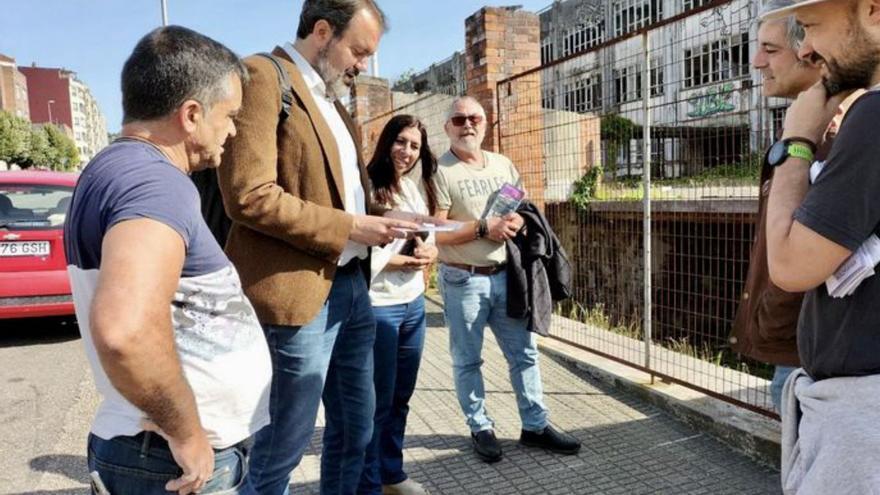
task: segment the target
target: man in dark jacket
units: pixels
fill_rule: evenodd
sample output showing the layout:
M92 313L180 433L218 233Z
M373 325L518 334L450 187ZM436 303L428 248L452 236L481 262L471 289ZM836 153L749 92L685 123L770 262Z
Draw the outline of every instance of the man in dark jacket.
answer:
M762 167L758 217L748 274L730 339L733 350L757 360L776 365L771 385L771 395L774 406L779 411L782 387L789 374L800 365L796 339L796 330L803 294L785 292L769 280L765 231L767 203L773 171L765 159ZM758 50L751 64L762 73L764 96L793 99L820 79L820 69L814 64L799 60L796 49L804 33L793 17L761 22L758 33ZM765 8L771 10L791 4L791 0L775 0ZM825 150L820 149L817 158L821 160Z

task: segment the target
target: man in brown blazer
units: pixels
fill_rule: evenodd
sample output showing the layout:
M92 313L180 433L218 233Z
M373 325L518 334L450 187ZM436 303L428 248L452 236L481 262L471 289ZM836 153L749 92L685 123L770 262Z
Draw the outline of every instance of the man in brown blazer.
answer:
M275 48L273 55L288 73L294 97L289 116L279 125L282 92L273 62L259 55L244 60L252 79L244 92L237 136L229 141L218 181L227 213L233 222L225 249L240 273L243 287L262 322L273 359L274 373L270 403L271 425L258 432L250 461L250 477L259 494L287 494L291 473L299 462L312 436L320 398L324 401L326 425L322 444L321 494L354 493L360 476L366 446L371 438L374 411L373 366L374 320L363 270L371 246L387 243L425 219L388 212L384 218L369 200L366 174L351 119L338 100L376 49L385 28L384 15L372 0L305 0L295 43Z

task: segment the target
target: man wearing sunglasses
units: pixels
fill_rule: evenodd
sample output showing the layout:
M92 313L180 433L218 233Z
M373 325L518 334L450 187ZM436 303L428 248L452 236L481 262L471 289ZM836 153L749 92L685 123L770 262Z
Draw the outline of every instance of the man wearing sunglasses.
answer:
M510 375L522 423L520 443L564 454L576 454L581 447L578 440L549 426L543 398L535 334L528 330L528 319L515 319L507 316L506 250L505 241L513 237L523 225L523 220L516 212L503 217L481 218L493 194L505 183L516 184L520 175L507 157L481 149L487 126L485 112L479 102L470 97L460 97L453 102L445 127L451 147L438 161L438 171L435 177L437 193L437 217L463 222L463 227L454 232L436 234L440 261L440 283L444 301L445 318L450 331L450 347L457 396L470 428L475 452L484 462L496 462L502 459L502 450L493 430L493 422L486 411L484 382L481 374L483 333L486 325L491 328L509 364Z

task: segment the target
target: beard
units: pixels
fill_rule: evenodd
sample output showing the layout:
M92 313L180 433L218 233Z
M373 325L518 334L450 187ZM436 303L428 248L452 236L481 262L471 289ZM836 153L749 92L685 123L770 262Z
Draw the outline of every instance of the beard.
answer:
M826 59L816 53L816 57L825 63L828 74L822 77L822 83L830 97L842 92L871 87L876 69L880 63L880 51L867 36L863 29L852 19L850 39L846 44L851 54L845 59Z
M334 100L349 94L355 79L359 73L358 69L354 67L342 70L335 68L331 62L329 56L329 51L334 41L331 40L326 46L319 51L316 70L325 83L327 97Z
M478 134L472 134L474 135L462 136L458 137L455 142L456 147L466 150L472 153L476 152L480 150L482 145L481 139L480 139Z

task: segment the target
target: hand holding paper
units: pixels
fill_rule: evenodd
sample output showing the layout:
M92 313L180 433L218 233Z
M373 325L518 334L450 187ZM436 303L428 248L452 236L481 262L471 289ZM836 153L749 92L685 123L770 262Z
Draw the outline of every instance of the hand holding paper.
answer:
M853 294L861 282L875 274L874 268L880 260L880 238L872 234L826 281L826 287L830 296L836 298L842 298Z

